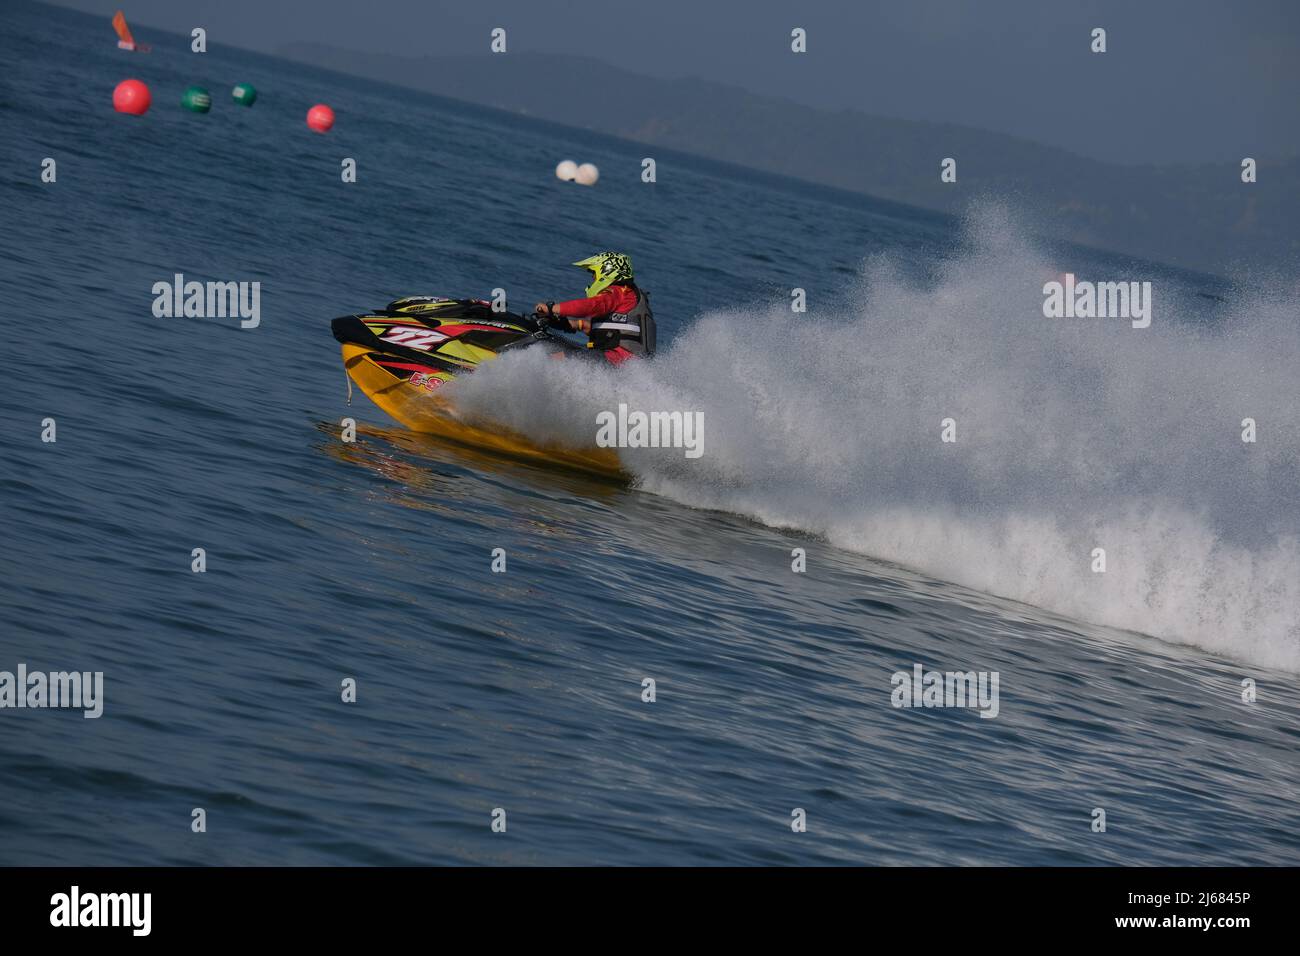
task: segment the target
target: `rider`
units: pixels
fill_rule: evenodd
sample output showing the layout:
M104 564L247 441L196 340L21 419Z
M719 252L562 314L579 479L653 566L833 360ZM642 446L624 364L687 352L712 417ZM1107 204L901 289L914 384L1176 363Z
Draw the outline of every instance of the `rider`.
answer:
M603 252L572 264L591 271L594 280L586 288L586 298L560 302L538 302L535 312L547 318L549 326L566 331L582 331L588 335L588 348L597 350L615 366L634 356L651 357L655 350L655 326L647 293L635 284L630 258L622 253Z

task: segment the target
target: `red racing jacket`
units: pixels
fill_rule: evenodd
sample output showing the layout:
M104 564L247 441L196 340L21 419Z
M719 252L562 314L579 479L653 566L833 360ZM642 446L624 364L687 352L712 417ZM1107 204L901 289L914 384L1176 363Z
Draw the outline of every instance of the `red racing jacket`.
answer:
M633 287L622 285L613 285L595 296L555 303L553 307L554 314L567 318L591 318L605 316L616 312L621 313L630 311L637 304L637 295Z

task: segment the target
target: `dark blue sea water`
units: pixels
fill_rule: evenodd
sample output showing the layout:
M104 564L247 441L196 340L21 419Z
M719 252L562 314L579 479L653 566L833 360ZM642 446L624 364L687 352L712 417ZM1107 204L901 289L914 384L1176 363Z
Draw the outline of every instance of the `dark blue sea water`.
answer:
M0 310L9 348L0 400L0 669L103 671L105 712L0 709L0 864L1279 864L1300 862L1300 658L1295 305L1278 289L1191 275L1034 239L1052 224L1019 222L1013 198L976 197L963 223L220 47L192 55L187 39L138 30L152 54L118 52L106 20L18 2L0 34ZM522 465L406 432L347 386L328 320L406 294L509 295L512 306L579 295L584 279L566 264L602 248L626 249L654 299L663 349L653 366L609 370L519 353L454 386L466 408L550 442L590 438L594 412L617 405L703 411L706 454L688 462L675 449L627 455L627 485ZM1150 330L1114 320L1049 321L1042 316L1042 282L1065 270L1086 278L1151 280L1158 291ZM153 317L151 287L177 273L200 280L261 282L261 321ZM914 668L998 673L999 713L891 706L891 675ZM110 92L127 75L149 83L155 103L142 119L113 113ZM598 163L603 178L590 190L554 179L561 158ZM180 92L194 82L213 91L210 115L181 111ZM321 100L339 113L331 134L310 133L303 114ZM242 80L261 92L252 110L234 105L228 89ZM355 445L338 438L345 415L362 423ZM658 158L658 183L639 181L644 155ZM808 291L808 313L790 311L794 287ZM942 419L957 421L957 443L939 442ZM343 158L357 159L358 182L340 181ZM43 158L57 160L57 183L40 182ZM1244 417L1258 421L1259 441L1240 441ZM206 548L207 572L191 573L192 549ZM492 549L506 549L507 573L490 571ZM1093 548L1107 549L1107 572L1092 572ZM191 832L193 809L206 810L207 832Z

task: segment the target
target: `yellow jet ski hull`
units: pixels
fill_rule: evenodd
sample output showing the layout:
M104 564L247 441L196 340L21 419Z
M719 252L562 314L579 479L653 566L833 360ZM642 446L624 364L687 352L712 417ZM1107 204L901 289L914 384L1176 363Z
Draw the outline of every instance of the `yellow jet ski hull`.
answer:
M392 418L409 429L537 465L561 467L611 479L626 478L615 450L595 448L587 450L540 446L504 428L478 426L462 420L450 403L436 392L452 375L429 374L402 377L380 363L393 364L388 358L363 345L344 343L341 348L345 368L352 381L371 401Z

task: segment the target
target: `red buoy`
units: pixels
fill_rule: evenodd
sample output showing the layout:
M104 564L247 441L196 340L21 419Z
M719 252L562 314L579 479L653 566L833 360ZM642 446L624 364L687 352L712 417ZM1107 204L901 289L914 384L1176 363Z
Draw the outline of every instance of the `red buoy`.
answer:
M126 79L117 85L113 94L113 103L115 110L132 115L142 115L149 109L151 102L151 95L147 86L141 81L134 79Z
M308 111L306 119L308 127L319 133L324 133L331 129L335 121L334 111L326 104L317 104Z

